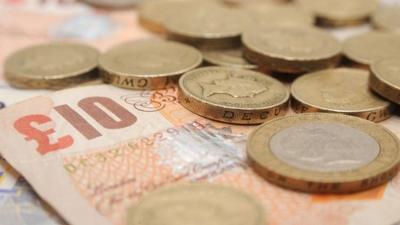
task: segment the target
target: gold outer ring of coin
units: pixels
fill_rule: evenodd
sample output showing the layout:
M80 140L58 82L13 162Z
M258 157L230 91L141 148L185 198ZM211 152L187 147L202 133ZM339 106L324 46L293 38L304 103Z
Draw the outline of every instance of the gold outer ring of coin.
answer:
M314 100L312 99L306 99L299 96L300 92L295 89L302 88L310 88L312 91L313 89L305 83L300 84L306 79L316 79L319 77L328 76L328 73L341 75L340 73L357 73L358 76L362 76L365 72L366 79L368 79L368 72L364 70L358 69L349 69L341 68L339 69L334 69L324 70L306 74L296 79L293 83L291 87L291 105L294 112L299 113L325 112L332 113L340 113L355 116L374 122L380 122L390 118L394 108L391 103L377 97L370 100L375 102L376 106L371 108L359 109L338 109L333 106L329 107L314 104L310 103ZM368 85L366 85L364 89L368 90ZM340 91L339 89L336 91ZM345 74L350 75L352 74Z
M387 59L379 60L375 62L371 65L370 72L370 77L369 84L372 90L387 99L399 105L400 105L400 86L394 84L389 81L383 77L384 75L384 71L380 71L378 66L382 63L389 62L393 60L398 67L400 72L400 58L389 58ZM400 76L398 79L400 80Z
M56 90L92 81L98 77L98 69L97 71L99 51L91 46L70 42L52 42L48 43L36 45L24 48L13 53L6 58L4 65L4 71L5 77L10 84L15 87L25 89L51 89ZM35 65L31 62L31 68L27 71L22 71L24 70L21 64L26 62L25 58L30 60L27 61L32 61L32 54L42 57L42 60L47 57L52 57L53 60L57 59L57 55L54 55L54 51L60 52L59 56L64 52L74 52L75 56L79 55L83 61L79 67L75 68L65 65L60 70L60 65L50 65L50 67L58 71L45 71L46 65Z
M334 50L328 55L317 57L296 58L296 57L286 55L286 53L273 53L267 50L262 50L261 51L255 40L251 41L252 36L259 36L259 31L253 31L249 29L242 36L242 41L244 45L244 57L251 62L266 68L271 71L294 74L298 74L302 73L315 71L323 69L335 67L341 59L341 44L332 37L330 45L331 44L337 45ZM274 29L287 30L292 29L303 30L306 32L312 32L315 34L323 35L324 39L331 35L317 29L309 27L299 27L284 25L286 26L271 26L270 28L266 28L265 32L268 33L268 30Z
M201 53L195 48L180 43L155 39L143 40L127 42L116 46L100 56L99 61L100 72L104 82L123 88L141 90L161 89L177 81L179 76L186 72L191 70L201 65L203 59ZM152 63L151 60L155 60L153 65L143 65L139 60L144 58L146 54L149 54L144 64ZM125 53L125 64L115 63L123 59L114 60ZM167 68L173 63L181 63L173 68ZM132 59L130 62L126 61L127 54L131 55ZM139 63L135 68L131 67L133 63ZM154 58L159 56L158 60Z
M281 84L278 80L258 72L254 71L234 68L222 67L209 67L205 67L191 71L180 77L179 84L178 99L181 105L190 111L203 117L217 121L228 123L248 125L253 124L259 124L276 117L284 116L287 113L290 94L287 90L286 96L281 101L274 104L258 108L245 108L231 107L226 105L214 103L206 100L207 99L197 97L186 88L184 84L185 79L198 73L207 72L211 70L229 71L232 73L236 73L240 74L247 73L255 74L257 76L263 77L270 80L276 84ZM286 88L282 85L282 91Z
M194 224L203 220L210 220L217 224L234 225L232 224L264 225L266 220L266 211L262 205L257 199L250 195L237 189L221 185L202 183L182 183L165 186L149 193L141 198L138 203L128 209L127 222L128 225L160 224L169 225L183 225L186 223ZM182 209L186 214L182 218Z
M345 193L361 191L373 188L389 181L398 173L400 160L400 142L396 135L381 125L356 117L338 114L322 113L307 113L277 118L262 125L250 134L247 144L247 151L251 166L255 172L269 181L283 187L300 191L319 193ZM308 122L325 122L340 123L363 132L367 134L378 142L380 146L380 151L378 156L373 161L366 165L356 169L344 171L332 172L322 172L300 169L285 163L277 158L268 145L265 145L276 133L296 125L302 124Z

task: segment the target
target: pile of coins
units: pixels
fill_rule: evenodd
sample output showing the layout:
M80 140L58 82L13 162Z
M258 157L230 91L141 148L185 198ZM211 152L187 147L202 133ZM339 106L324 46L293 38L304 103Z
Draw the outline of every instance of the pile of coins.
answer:
M23 49L11 55L5 62L5 75L11 85L20 88L41 88L58 89L86 83L101 78L104 83L123 88L138 90L161 89L171 85L179 85L178 99L181 105L190 111L203 117L220 122L244 125L262 124L248 138L247 152L253 169L268 180L282 186L302 191L338 193L360 191L374 187L390 180L399 168L400 156L400 141L396 136L375 122L380 122L389 118L400 101L400 37L399 8L379 8L376 0L298 0L293 2L279 1L232 1L154 0L139 5L139 21L144 27L169 40L155 39L134 41L120 44L101 54L95 49L86 45L71 43L49 43ZM370 21L377 30L355 36L342 43L323 28L327 27L350 26ZM170 204L157 197L185 191L178 189L163 190L143 200L132 214L154 210L155 204ZM256 225L264 217L255 210L251 217ZM207 195L208 188L199 188L199 197ZM142 224L143 220L137 221L140 216L134 216L130 224ZM290 105L297 115L284 117L289 110ZM289 89L284 82L296 78ZM177 194L176 201L187 201L182 196ZM211 204L224 204L215 198ZM230 204L223 206L235 213ZM161 214L156 220L165 221ZM259 207L244 202L250 207Z

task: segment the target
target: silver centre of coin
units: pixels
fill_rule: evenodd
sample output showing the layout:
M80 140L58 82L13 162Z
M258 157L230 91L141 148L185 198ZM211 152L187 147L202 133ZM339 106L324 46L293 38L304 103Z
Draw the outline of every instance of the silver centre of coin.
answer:
M310 122L291 127L283 130L274 135L269 142L269 146L274 155L280 160L296 168L312 171L321 172L334 172L347 171L362 167L373 161L378 155L380 151L379 144L372 137L365 133L345 125L337 123L314 122Z

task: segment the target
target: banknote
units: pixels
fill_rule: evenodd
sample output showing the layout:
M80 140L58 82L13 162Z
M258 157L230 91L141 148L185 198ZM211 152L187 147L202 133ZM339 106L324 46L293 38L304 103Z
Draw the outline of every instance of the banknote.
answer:
M141 196L159 187L175 182L209 182L234 187L250 193L262 202L268 215L266 224L393 224L400 219L400 175L390 183L365 192L345 195L312 195L283 189L269 183L255 174L248 166L245 154L246 137L255 127L223 124L203 119L184 109L177 101L177 89L174 85L159 91L135 91L120 89L105 85L99 85L65 90L38 97L16 104L0 111L1 122L0 127L4 134L0 136L1 153L32 185L39 195L49 203L69 224L126 224L127 209L136 203ZM400 130L392 128L399 125L399 118L395 117L383 124L400 136Z
M36 194L26 180L15 171L5 160L0 157L0 216L2 225L14 225L18 224L25 225L37 225L42 224L51 225L66 224L54 211L49 205L39 199Z
M51 41L81 41L89 43L102 50L122 41L151 36L136 24L135 14L132 10L126 11L100 11L74 0L0 0L0 110L14 103L39 95L51 92L46 90L22 90L11 87L3 77L3 62L8 55L17 50L30 45ZM30 224L62 224L62 222L54 211L38 197L31 187L19 173L13 170L7 162L1 159L0 164L0 225Z

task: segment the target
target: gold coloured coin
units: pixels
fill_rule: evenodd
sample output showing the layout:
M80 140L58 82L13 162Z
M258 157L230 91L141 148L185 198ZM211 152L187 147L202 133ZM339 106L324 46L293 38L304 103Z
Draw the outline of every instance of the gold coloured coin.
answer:
M101 74L105 83L109 83L116 86L124 88L141 90L148 89L159 89L164 87L170 83L172 79L199 66L202 62L202 56L200 52L192 47L179 43L168 41L152 39L154 40L144 40L128 42L117 46L111 49L102 55L99 60Z
M217 6L215 2L210 0L206 1L204 0L200 1L190 0L154 0L150 1L147 1L140 5L138 9L138 15L139 23L146 28L151 31L157 33L166 33L165 23L173 18L178 16L181 12L189 9L194 10L198 9L200 7L210 7Z
M367 67L373 62L382 59L392 57L400 57L400 34L395 34L383 32L371 32L355 36L347 40L344 44L343 51L345 56L354 63L363 67Z
M340 193L360 191L375 187L388 181L398 173L400 158L400 141L395 135L381 125L356 117L338 114L320 113L309 113L275 119L262 125L249 136L247 146L248 157L254 170L269 181L284 187L308 192L329 193Z
M172 18L166 22L167 33L169 39L189 44L201 48L217 49L218 48L227 48L240 46L240 37L242 30L246 23L246 16L240 11L221 7L208 7L189 8L179 13L179 16Z
M279 116L285 115L287 111L290 94L285 86L277 80L271 77L258 72L234 68L222 67L205 67L188 72L179 79L179 86L178 99L183 106L194 113L207 118L223 122L238 124L258 124Z
M331 35L324 31L310 27L288 26L272 26L261 29L250 29L245 31L242 37L242 41L245 47L244 54L245 58L251 62L264 67L270 70L275 71L289 73L301 73L319 70L336 66L340 59L341 55L341 44Z
M371 67L371 72L369 85L375 92L389 100L398 104L400 104L400 58L388 58L390 59L385 59L374 62Z
M74 43L62 43L55 42L32 46L20 50L10 55L6 60L4 66L4 72L6 78L10 84L18 88L34 88L57 89L79 84L94 79L98 76L97 70L99 52L95 49L86 45Z
M392 6L381 7L378 11L377 9L372 16L371 22L375 28L384 30L393 31L400 31L400 6L396 5L392 5Z
M296 0L302 7L311 11L316 15L318 24L329 26L344 26L355 25L367 22L371 14L377 9L378 5L378 1L376 0L315 0Z
M210 50L206 50L202 51L203 56L205 61L211 65L232 67L246 69L254 70L258 69L258 66L250 63L243 57L243 50L240 46L236 48L222 49Z
M368 83L369 74L368 71L357 69L349 69L342 68L334 69L324 70L304 75L295 80L291 87L292 101L292 107L296 113L315 112L331 112L347 114L357 116L375 122L379 122L387 119L391 116L392 106L390 103L377 96L369 90Z
M279 5L263 4L249 4L243 7L245 12L249 14L250 22L249 27L262 27L274 25L297 25L312 26L315 20L313 14L309 11L294 5Z
M264 225L266 220L265 210L261 204L253 197L236 189L217 185L207 184L181 184L164 187L144 196L136 205L128 210L127 225L148 225L152 224L175 225L191 225L195 224L210 225L220 224L229 225L245 224L248 225Z

